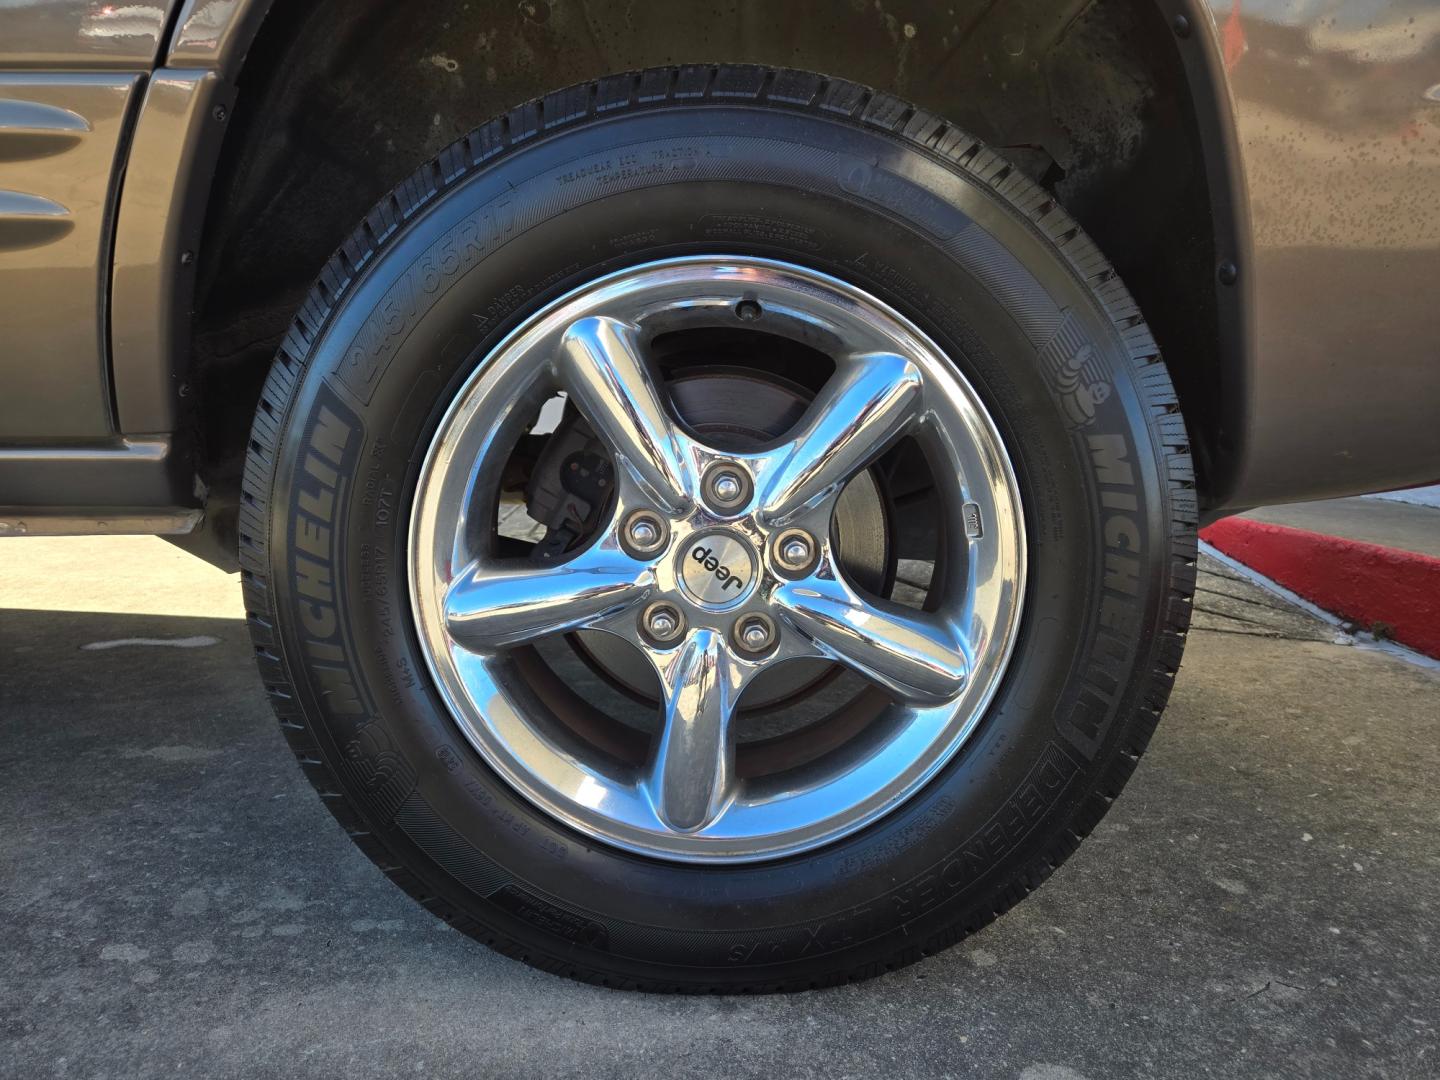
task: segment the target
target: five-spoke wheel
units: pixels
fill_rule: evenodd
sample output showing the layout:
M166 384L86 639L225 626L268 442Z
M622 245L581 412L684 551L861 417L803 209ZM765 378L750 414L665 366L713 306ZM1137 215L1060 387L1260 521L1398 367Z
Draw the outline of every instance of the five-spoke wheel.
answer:
M859 828L902 801L957 752L978 722L1004 670L1018 626L1027 561L1015 480L1000 437L974 390L916 327L880 301L836 279L788 264L745 258L686 258L644 265L606 277L559 299L511 334L475 371L440 425L421 473L411 528L411 596L423 651L454 718L484 759L533 802L591 837L638 852L687 861L740 861L804 850ZM652 350L661 335L737 323L823 352L833 367L793 424L774 440L742 449L686 425ZM500 494L508 456L544 401L560 392L609 453L611 486L596 528L566 552L518 556L486 527ZM909 605L874 592L848 573L837 541L836 516L847 488L901 439L913 440L935 480L934 516L944 555L920 599ZM659 687L659 724L642 760L626 761L571 737L542 692L520 675L514 655L548 638L579 632L617 637L646 659ZM736 721L751 685L778 666L804 661L836 664L861 676L882 701L859 731L801 767L749 779L736 770Z

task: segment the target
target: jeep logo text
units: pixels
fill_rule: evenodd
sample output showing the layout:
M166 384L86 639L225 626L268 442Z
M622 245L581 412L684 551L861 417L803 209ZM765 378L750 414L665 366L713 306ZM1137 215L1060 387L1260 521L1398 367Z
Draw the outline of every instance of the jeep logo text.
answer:
M744 583L740 574L732 573L730 569L721 564L708 546L700 545L693 549L690 557L716 575L722 585L722 589L728 589L732 587L738 590L743 588Z

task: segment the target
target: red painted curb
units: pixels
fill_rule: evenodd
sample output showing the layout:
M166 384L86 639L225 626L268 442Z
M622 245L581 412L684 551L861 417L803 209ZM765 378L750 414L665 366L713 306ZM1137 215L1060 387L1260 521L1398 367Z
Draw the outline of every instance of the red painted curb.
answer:
M1385 623L1389 637L1429 656L1440 658L1440 560L1429 556L1328 535L1241 518L1227 518L1208 527L1199 535L1214 547L1328 611L1369 630L1375 623Z

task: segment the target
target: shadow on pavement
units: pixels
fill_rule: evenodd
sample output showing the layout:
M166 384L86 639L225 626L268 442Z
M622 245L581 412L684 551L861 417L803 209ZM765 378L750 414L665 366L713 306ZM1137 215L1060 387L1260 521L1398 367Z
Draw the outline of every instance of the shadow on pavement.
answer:
M1420 1075L1435 1067L1440 976L1435 931L1440 892L1435 791L1440 783L1440 678L1388 658L1319 641L1195 631L1172 706L1134 781L1092 839L1030 900L963 945L905 971L851 988L765 999L677 999L598 990L539 974L458 935L410 902L351 847L292 763L261 690L240 619L0 610L0 1058L10 1075L390 1076L419 1069L429 1075L629 1077L646 1068L665 1076L979 1075L1037 1080L1164 1075ZM135 638L207 639L214 644L83 649L86 644Z

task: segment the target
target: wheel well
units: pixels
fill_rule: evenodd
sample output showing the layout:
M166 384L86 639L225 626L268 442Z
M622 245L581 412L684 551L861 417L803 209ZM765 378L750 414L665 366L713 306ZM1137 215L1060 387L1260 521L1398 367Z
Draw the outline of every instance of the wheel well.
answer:
M216 175L201 249L189 386L200 473L211 490L212 517L233 506L253 409L276 345L325 260L375 201L445 146L490 117L551 90L602 74L669 63L749 62L807 69L868 84L932 110L1005 151L1059 200L1094 238L1134 293L1166 355L1195 444L1200 486L1222 429L1223 332L1215 281L1217 224L1196 112L1171 23L1158 6L1114 0L992 0L963 7L950 0L731 0L704 6L640 0L437 0L417 19L414 6L379 0L276 1L261 26L237 78L238 94Z

